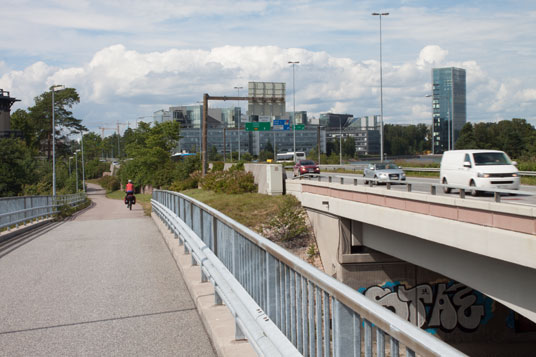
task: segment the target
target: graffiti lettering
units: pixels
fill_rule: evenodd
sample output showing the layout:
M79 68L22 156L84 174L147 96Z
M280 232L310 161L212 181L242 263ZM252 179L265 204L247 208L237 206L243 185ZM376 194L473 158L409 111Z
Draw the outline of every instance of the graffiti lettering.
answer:
M433 287L428 284L421 284L409 289L402 285L387 284L390 286L371 286L364 291L364 295L394 312L401 317L420 327L435 329L439 328L450 331L458 327L471 331L477 328L485 314L485 306L476 304L477 298L474 290L460 283L438 283Z

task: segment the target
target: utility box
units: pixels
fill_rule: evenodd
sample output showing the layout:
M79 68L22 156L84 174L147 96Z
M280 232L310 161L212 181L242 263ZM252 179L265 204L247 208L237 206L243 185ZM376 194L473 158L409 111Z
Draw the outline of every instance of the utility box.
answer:
M267 190L267 194L272 195L283 195L283 169L282 165L278 164L270 164L266 166L266 170Z

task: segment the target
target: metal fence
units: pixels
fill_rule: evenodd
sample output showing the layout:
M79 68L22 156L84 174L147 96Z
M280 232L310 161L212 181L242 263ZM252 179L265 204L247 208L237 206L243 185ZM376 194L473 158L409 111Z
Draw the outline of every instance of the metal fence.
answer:
M231 284L236 295L243 297L242 291L247 292L245 302L234 296L223 299L237 319L237 336L243 332L260 355L275 355L272 346L287 346L276 354L282 355L329 356L397 356L401 355L458 356L464 355L455 349L375 303L356 291L324 273L251 230L208 206L187 196L175 192L154 190L153 195L153 211L160 216L185 247L186 252L192 252L192 263L202 265L202 280L211 280L215 286L217 301L222 287ZM238 306L249 306L249 298L253 299L258 317L253 319L237 312ZM255 341L259 327L264 331L260 334L270 341L267 351ZM279 332L274 332L266 323L274 324ZM293 344L295 351L288 347L288 343Z
M0 229L6 228L9 229L14 226L17 227L21 224L25 224L32 221L47 218L57 213L60 206L66 205L73 206L85 201L86 193L81 193L57 196L55 201L53 196L32 196L14 197L0 198Z

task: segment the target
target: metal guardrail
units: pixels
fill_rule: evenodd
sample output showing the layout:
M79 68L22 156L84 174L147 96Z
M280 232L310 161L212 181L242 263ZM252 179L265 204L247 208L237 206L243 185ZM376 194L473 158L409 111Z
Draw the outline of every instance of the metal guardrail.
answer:
M216 300L223 299L235 316L238 336L244 333L258 353L264 355L296 355L295 351L287 348L290 342L301 355L313 356L372 356L374 344L377 356L398 356L404 348L406 356L424 355L429 356L462 356L462 353L367 298L358 292L329 276L246 227L201 202L175 192L155 190L153 194L153 209L178 237L180 243L184 244L186 252L192 251L192 264L201 264L203 281L211 280L215 286ZM263 331L264 345L258 339L259 328ZM248 312L256 311L257 317L248 316ZM274 352L274 345L285 347ZM256 306L251 306L251 298ZM273 330L274 323L278 331Z
M368 165L364 164L356 164L354 165L319 165L321 170L330 170L343 169L349 171L362 171ZM404 171L415 172L435 172L439 173L441 168L435 168L413 167L401 167ZM519 176L536 176L536 171L519 171ZM287 167L292 169L292 166Z
M32 221L50 217L58 212L58 207L65 205L73 206L85 200L86 195L84 192L75 194L56 196L56 200L51 196L32 196L14 197L0 198L0 229L7 228L8 230L13 226L17 227L21 224L25 224Z
M429 194L436 195L438 190L449 189L454 189L459 191L458 193L460 198L465 198L466 194L466 190L470 192L476 189L479 192L488 192L493 193L494 202L501 203L501 195L517 195L532 196L536 195L534 192L517 190L490 188L477 188L470 186L452 185L448 185L436 183L427 183L423 182L413 183L397 180L378 179L361 177L351 177L333 174L316 174L308 173L302 175L293 177L292 179L301 179L316 180L320 182L324 181L329 183L334 182L356 186L360 184L372 187L381 184L385 184L387 189L390 190L392 185L405 185L408 192L412 192L414 184L425 185L429 186Z

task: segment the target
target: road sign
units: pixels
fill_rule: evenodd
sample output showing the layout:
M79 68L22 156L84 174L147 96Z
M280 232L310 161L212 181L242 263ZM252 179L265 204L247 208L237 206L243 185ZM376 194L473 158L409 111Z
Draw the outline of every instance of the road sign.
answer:
M270 131L270 123L268 122L248 122L246 123L245 124L245 130L248 131Z
M272 130L277 131L281 131L290 130L289 120L279 119L277 119L273 121L273 125Z
M295 126L295 130L303 130L305 129L305 125L303 124L296 124Z
M259 116L259 122L271 122L271 117L269 116Z

